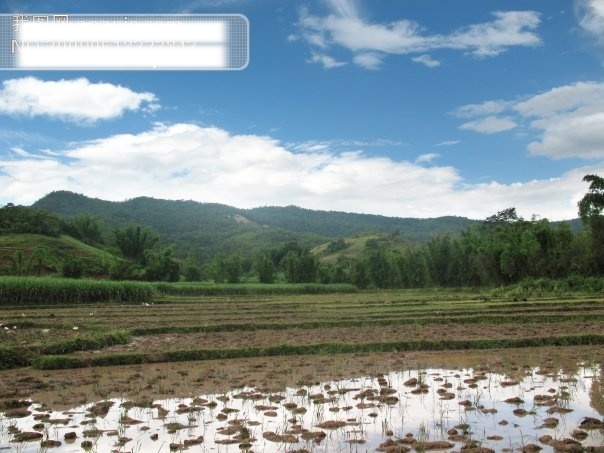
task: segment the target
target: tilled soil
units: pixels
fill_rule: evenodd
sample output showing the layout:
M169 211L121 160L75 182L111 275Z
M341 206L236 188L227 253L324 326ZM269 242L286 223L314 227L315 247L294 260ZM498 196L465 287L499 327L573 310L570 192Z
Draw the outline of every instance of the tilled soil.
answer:
M130 343L123 345L116 345L103 349L101 353L150 352L159 352L173 350L206 349L233 349L249 347L265 347L279 345L299 345L329 343L362 344L367 343L426 340L431 341L495 339L549 337L577 335L602 334L602 322L565 322L548 324L496 324L456 325L452 324L417 326L412 325L367 327L304 329L244 331L177 334L163 334L134 337ZM86 357L98 355L99 351L86 351L77 354Z

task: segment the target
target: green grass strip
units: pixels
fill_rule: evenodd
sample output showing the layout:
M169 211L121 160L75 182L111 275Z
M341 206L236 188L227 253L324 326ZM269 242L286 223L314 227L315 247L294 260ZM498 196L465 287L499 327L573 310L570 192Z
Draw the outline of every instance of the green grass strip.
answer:
M312 283L304 284L198 284L168 283L158 283L154 285L159 295L185 296L232 296L265 295L324 294L341 293L353 293L358 291L356 286L349 284L316 284Z
M482 324L497 324L512 323L521 324L575 322L591 322L604 320L604 314L561 314L532 316L520 315L509 315L499 316L485 315L463 316L433 316L420 318L406 317L379 319L324 321L313 321L294 323L233 323L208 325L145 327L129 329L133 336L139 336L162 334L187 333L205 333L268 330L311 329L324 328L347 327L372 327L402 325Z
M32 363L32 368L49 370L54 369L138 364L143 363L174 362L258 357L335 354L348 353L371 353L401 351L423 351L470 350L554 346L604 345L604 335L577 335L553 337L498 339L430 341L424 340L360 344L326 343L310 345L282 345L260 348L189 350L168 351L161 353L149 353L115 354L86 359L67 356L44 356L36 358Z
M155 291L151 284L140 282L120 282L100 280L72 279L64 279L44 277L0 277L0 306L21 306L65 304L83 304L109 301L130 303L151 301Z
M95 350L110 346L117 344L125 344L130 342L132 337L129 331L122 329L114 329L104 333L98 332L79 334L72 338L39 346L30 346L0 347L0 369L11 369L29 365L39 359L52 362L48 357L58 357L62 358L68 357L60 354L66 354L77 351ZM64 364L59 366L59 368L70 368L75 367ZM74 363L73 358L69 358L68 363Z

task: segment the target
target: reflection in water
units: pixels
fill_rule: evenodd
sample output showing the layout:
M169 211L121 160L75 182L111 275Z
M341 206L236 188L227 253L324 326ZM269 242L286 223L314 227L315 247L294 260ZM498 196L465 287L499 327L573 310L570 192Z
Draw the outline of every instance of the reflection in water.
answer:
M115 399L82 406L65 411L55 411L48 407L14 401L13 408L6 408L0 421L0 449L10 451L31 452L40 451L41 440L59 441L62 445L48 449L56 452L88 450L102 452L116 451L123 452L215 451L221 452L306 450L320 452L349 451L401 451L433 447L451 451L472 443L496 451L520 449L533 443L548 451L554 451L554 444L564 439L573 439L585 446L603 446L602 403L602 366L579 364L575 367L560 369L553 365L537 368L520 367L501 375L485 369L422 369L309 385L274 393L262 388L242 387L223 394L207 394L192 398L159 400L141 407L129 400Z

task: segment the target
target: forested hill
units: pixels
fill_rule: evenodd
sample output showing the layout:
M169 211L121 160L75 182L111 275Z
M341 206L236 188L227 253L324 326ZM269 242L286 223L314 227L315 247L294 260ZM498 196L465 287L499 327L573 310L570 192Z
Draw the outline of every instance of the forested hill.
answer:
M455 234L477 221L461 217L443 217L431 219L398 218L373 215L303 209L294 206L282 207L261 207L250 209L240 209L220 204L189 201L172 201L142 197L120 202L113 202L92 198L66 191L55 191L34 203L34 207L48 210L62 217L72 217L83 211L110 224L140 223L156 230L162 234L186 237L191 234L216 235L221 236L225 239L233 234L252 231L272 229L281 233L310 234L318 239L345 237L368 232L398 233L409 241L424 242L434 235L450 233Z
M350 236L361 233L373 232L396 233L411 241L424 242L434 235L457 234L471 225L480 222L462 217L450 216L426 219L389 217L379 215L361 214L332 211L321 211L305 209L294 206L285 207L261 207L247 210L245 216L258 223L282 227L289 230L301 232L312 232L323 235L337 238Z

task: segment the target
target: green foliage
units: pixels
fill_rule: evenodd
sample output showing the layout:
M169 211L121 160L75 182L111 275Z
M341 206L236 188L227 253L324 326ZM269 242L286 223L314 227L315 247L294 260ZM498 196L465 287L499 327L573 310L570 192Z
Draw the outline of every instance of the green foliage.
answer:
M61 270L61 274L63 277L77 279L81 278L84 272L84 267L80 260L76 258L68 257L63 263Z
M124 258L136 264L146 265L147 250L151 249L159 240L158 236L149 229L134 225L130 225L123 228L117 228L113 230L115 244L118 247Z
M122 302L139 302L150 301L154 292L153 288L150 284L130 282L117 282L89 280L56 279L44 277L0 277L0 300L2 305L40 305L63 304L80 304L109 301Z
M63 232L63 225L60 219L56 215L46 211L30 207L18 206L12 204L8 204L0 208L0 234L7 234L11 233L24 234L39 234L53 237L57 237Z
M333 254L346 249L348 248L348 246L344 240L344 239L341 238L337 240L330 242L325 249L325 254Z
M130 342L132 338L131 333L124 329L113 329L106 332L96 332L89 334L79 334L72 338L64 341L47 344L40 349L41 354L50 355L64 354L76 351L93 350L102 348L118 344L126 344Z
M183 276L187 282L197 282L202 280L202 271L201 267L196 259L192 253L189 254L184 264L183 269Z
M36 357L32 362L32 368L42 370L71 369L78 368L82 368L86 366L86 362L79 358L70 356L52 355Z
M84 242L90 245L101 244L103 243L102 232L103 231L101 222L99 220L92 217L86 213L79 214L73 219L72 224L80 239Z
M259 282L265 284L270 284L274 283L276 274L276 269L272 257L267 254L259 254L256 258L255 265L255 269L258 274Z
M226 258L223 254L219 253L213 257L212 263L210 269L211 274L214 282L219 284L227 282L228 283L239 283L242 269L241 266L241 260L238 254Z
M110 267L118 258L107 252L83 243L76 239L63 235L57 238L47 236L30 234L9 234L0 236L0 274L19 275L32 275L39 276L51 274L61 274L62 269L65 262L74 259L78 260L82 266L84 274L90 276L106 276Z
M27 366L30 364L29 358L24 355L23 351L13 348L4 347L0 347L0 370L10 369L15 368Z
M591 238L591 257L598 273L603 275L604 271L604 217L603 213L604 209L604 178L592 174L584 176L583 181L590 183L589 190L578 203L580 217L584 224L589 227Z
M590 183L589 190L578 203L580 217L584 223L589 223L590 219L600 216L604 210L604 178L593 174L584 176L583 181Z
M179 280L180 276L180 269L178 263L172 259L172 248L168 248L157 254L153 253L147 249L146 256L146 267L144 277L143 279L149 281L165 281L174 282Z
M292 251L294 250L288 252L286 259L286 281L289 283L310 283L316 280L318 268L318 259L308 251Z
M225 296L248 295L268 295L291 294L314 294L347 293L356 292L358 288L349 284L330 284L326 285L320 284L239 284L235 285L227 284L200 284L179 283L173 284L159 283L154 285L159 295L190 296Z

